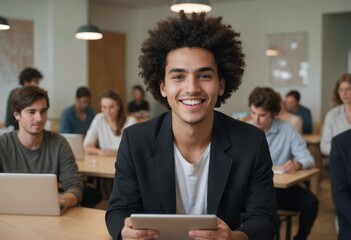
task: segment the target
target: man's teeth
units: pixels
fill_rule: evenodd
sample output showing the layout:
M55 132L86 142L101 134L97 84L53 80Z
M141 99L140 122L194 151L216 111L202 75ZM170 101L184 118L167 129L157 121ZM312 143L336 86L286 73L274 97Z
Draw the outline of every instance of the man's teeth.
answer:
M182 100L182 103L187 105L191 105L191 106L199 104L203 101L201 100Z

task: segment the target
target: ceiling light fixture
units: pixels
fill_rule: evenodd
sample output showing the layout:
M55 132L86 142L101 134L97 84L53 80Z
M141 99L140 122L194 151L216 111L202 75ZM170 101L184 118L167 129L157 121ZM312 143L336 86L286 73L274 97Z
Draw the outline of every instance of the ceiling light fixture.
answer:
M91 12L90 13L91 7L91 0L87 0L87 4L88 18L89 19L87 24L80 26L77 30L75 36L77 39L86 40L98 40L102 38L103 36L100 30L97 26L91 24L90 20Z
M77 39L86 40L97 40L102 38L103 36L100 30L97 26L90 24L90 21L88 24L80 26L77 30L75 36Z
M10 27L6 18L0 16L0 30L6 30L10 29Z
M275 57L279 56L280 53L278 49L272 48L270 48L265 51L265 55L269 57Z
M208 12L212 9L209 3L209 0L174 0L172 5L170 8L172 11L177 12L181 11L182 9L185 13L200 12Z

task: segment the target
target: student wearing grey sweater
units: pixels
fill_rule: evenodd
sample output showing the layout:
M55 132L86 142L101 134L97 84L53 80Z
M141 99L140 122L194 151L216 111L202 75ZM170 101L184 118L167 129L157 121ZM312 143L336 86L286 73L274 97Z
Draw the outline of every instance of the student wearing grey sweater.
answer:
M79 204L82 199L83 185L71 148L65 139L56 133L45 131L44 128L47 118L47 113L49 106L49 100L46 92L38 87L28 86L20 89L15 92L14 97L11 104L15 117L19 124L19 130L14 131L0 136L0 172L25 173L53 173L57 175L58 182L62 185L63 192L58 199L62 207L71 207Z

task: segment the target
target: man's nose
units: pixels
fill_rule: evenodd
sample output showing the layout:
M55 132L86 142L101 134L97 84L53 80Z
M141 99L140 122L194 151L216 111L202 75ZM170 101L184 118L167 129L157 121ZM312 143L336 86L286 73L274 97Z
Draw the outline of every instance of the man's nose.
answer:
M199 82L197 78L196 79L196 75L192 74L188 76L186 83L186 91L191 93L193 92L197 92L199 88Z
M35 120L37 121L41 121L42 117L42 114L40 112L36 112L35 115Z

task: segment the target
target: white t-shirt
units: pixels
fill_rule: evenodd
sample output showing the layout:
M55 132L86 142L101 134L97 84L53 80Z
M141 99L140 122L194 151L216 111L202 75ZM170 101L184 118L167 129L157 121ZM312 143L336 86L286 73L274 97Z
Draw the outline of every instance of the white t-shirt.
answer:
M98 113L94 118L88 130L84 140L84 146L89 145L95 145L99 142L99 147L100 149L111 150L117 151L119 147L121 141L122 135L116 136L109 125L103 113ZM136 123L136 121L134 117L127 117L125 124L122 130L131 125L135 123Z
M175 170L176 182L176 210L177 214L207 214L207 201L208 179L209 164L210 152L210 143L197 163L192 164L185 160L174 143Z

